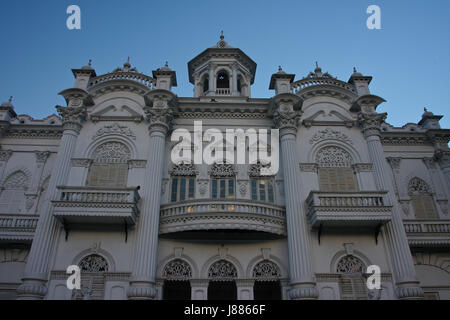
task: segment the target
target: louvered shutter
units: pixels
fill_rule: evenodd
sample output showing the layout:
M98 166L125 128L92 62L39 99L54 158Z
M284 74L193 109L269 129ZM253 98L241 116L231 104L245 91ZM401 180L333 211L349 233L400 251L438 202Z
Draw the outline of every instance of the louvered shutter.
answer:
M89 175L88 184L89 186L106 187L124 187L127 185L128 169L128 164L104 164L96 163L91 166L91 169Z
M81 290L75 290L73 294L73 299L78 300L84 300L84 295L80 291L84 292L89 294L89 300L104 300L105 279L104 274L100 272L99 273L89 272L81 272Z
M329 192L336 191L357 191L358 189L356 179L353 170L350 168L319 168L318 172L319 174L319 185L321 191Z
M433 199L434 198L430 195L413 195L411 197L416 219L424 219L422 220L431 219L436 219L438 218L435 205Z
M6 189L1 193L0 198L0 207L1 213L20 213L21 211L21 206L24 199L24 191L20 189Z

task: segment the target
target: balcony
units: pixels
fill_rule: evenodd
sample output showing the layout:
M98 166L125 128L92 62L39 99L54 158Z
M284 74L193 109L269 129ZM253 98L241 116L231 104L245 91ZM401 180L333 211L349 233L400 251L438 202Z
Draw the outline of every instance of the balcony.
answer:
M226 96L231 95L231 90L228 88L218 88L217 90L216 88L215 94L219 96L224 96L224 95Z
M391 219L391 206L386 198L387 192L370 191L348 192L326 192L312 191L306 200L307 210L307 216L313 228L322 226L337 227L349 226L352 227L376 227L386 223Z
M405 220L404 222L405 230L407 235L408 241L411 247L450 247L450 220Z
M28 243L31 243L33 239L35 230L38 222L39 216L34 215L12 214L0 214L0 242Z
M164 205L161 207L160 234L164 235L180 233L184 233L189 238L199 234L211 236L215 235L220 238L227 234L233 234L233 240L235 237L262 238L266 238L270 235L277 237L285 237L286 231L285 208L267 203L247 201L248 200L197 200L193 201Z
M57 200L52 201L54 208L53 215L65 225L83 224L96 225L94 224L111 225L134 225L137 217L139 213L138 204L140 197L138 193L138 188L105 188L105 189L93 187L58 187L58 195Z

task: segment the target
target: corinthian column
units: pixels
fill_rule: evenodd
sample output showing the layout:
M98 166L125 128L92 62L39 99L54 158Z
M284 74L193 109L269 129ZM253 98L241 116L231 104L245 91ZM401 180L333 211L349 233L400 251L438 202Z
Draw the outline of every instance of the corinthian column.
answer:
M302 187L299 174L296 137L297 135L298 121L300 117L300 111L295 111L294 105L301 105L301 100L298 96L288 93L276 95L274 99L277 107L274 113L274 121L276 126L280 131L280 139L281 159L283 164L284 186L286 202L286 217L290 279L291 288L289 292L289 298L297 300L302 299L315 299L319 296L314 279L311 261L310 236L310 231L308 227L303 204L300 196Z
M166 135L169 129L173 115L173 111L169 106L169 102L174 96L170 91L162 90L155 90L146 96L147 104L151 105L145 109L149 123L150 143L145 174L145 185L142 189L142 199L143 203L137 227L137 235L133 262L132 277L128 294L128 299L155 299L156 293L155 283L157 267L157 257L159 224L161 191L163 172L165 157L165 145Z
M389 168L384 153L380 137L381 133L380 126L384 121L387 115L386 113L380 114L375 112L375 107L385 101L381 98L370 94L359 98L357 102L362 111L358 113L359 122L365 135L368 147L370 159L373 163L376 184L379 190L384 190L388 191L388 198L393 206L392 209L392 218L390 222L385 225L384 229L390 254L396 287L396 294L399 299L421 299L423 296L423 292L416 277L415 269L410 249L406 235L398 202L394 195L394 186L389 174Z
M57 109L62 118L63 124L63 133L60 144L55 163L49 183L48 190L45 197L37 226L26 266L23 282L18 289L18 299L27 299L34 300L43 299L47 293L47 289L46 285L48 277L50 256L58 236L60 228L59 222L54 217L51 202L57 195L57 186L66 184L70 169L71 160L75 149L77 138L82 126L81 124L85 117L86 111L83 101L88 96L87 92L81 89L69 89L59 93L65 97L68 103L68 107L57 106Z

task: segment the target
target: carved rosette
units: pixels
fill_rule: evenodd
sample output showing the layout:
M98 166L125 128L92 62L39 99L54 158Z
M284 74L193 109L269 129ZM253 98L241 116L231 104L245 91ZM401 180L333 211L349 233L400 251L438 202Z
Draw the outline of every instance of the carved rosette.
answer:
M203 196L205 195L208 189L209 180L207 179L198 179L197 182L198 187L200 195Z
M375 113L377 112L369 113L359 112L358 115L358 120L366 137L369 137L375 135L380 137L381 125L385 120L387 116L387 113Z
M78 133L81 128L82 121L84 121L86 117L86 110L84 106L78 107L70 107L72 106L67 107L57 106L57 110L61 117L62 117L63 127L64 130L72 130Z
M248 187L248 180L239 180L237 181L238 185L238 188L241 196L244 197L246 196Z
M289 132L289 133L296 134L299 122L301 116L301 112L299 111L285 111L287 112L279 111L275 111L274 115L273 116L275 126L280 130L280 136L281 136Z
M149 122L149 131L152 132L156 131L165 134L168 132L171 126L173 118L173 111L168 108L157 108L148 107L144 108L147 118Z

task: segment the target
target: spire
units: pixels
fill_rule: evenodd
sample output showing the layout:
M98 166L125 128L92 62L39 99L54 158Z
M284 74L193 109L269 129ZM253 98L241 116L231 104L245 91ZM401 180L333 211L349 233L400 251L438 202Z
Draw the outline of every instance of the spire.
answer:
M317 77L322 77L322 70L319 66L317 60L315 63L316 67L314 71L314 73L315 73Z
M92 65L92 59L89 59L88 65L82 67L82 70L93 70Z
M222 29L220 36L220 40L217 44L216 47L221 48L225 48L229 47L227 42L224 39L223 31Z
M223 30L221 31L220 40L224 40Z
M10 96L7 102L3 102L1 105L1 107L8 107L13 108L12 102L13 98L13 96Z
M125 67L123 68L130 68L131 66L130 62L130 58L128 55L128 58L126 62L125 62L123 66Z

